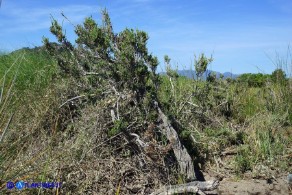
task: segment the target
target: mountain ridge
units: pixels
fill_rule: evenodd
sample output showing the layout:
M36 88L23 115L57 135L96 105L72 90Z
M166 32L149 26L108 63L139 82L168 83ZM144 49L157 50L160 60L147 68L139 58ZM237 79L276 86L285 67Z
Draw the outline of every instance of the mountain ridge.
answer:
M230 72L228 72L220 73L220 72L207 69L203 74L202 77L204 80L206 79L208 75L212 73L216 74L216 78L220 78L221 73L222 74L224 79L230 78L235 79L239 76L241 75L239 74L234 74ZM185 77L193 79L194 78L195 80L197 76L196 75L196 71L194 70L177 70L176 72L181 76L185 76ZM163 75L166 75L166 72L161 72L157 74Z

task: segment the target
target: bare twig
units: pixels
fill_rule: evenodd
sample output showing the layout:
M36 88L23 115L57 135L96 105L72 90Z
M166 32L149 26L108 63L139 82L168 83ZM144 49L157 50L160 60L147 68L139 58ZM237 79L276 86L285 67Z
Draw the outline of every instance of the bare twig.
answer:
M216 106L215 108L217 108L229 102L227 101L225 101L221 103Z
M180 107L181 108L179 108L177 113L180 113L183 108L185 107L186 103L190 103L188 102L189 100L192 96L192 94L185 100L187 101L182 102L182 103Z
M137 134L133 133L131 133L129 134L133 136L137 139L134 140L143 148L144 148L149 145L148 143L144 143Z
M202 191L212 191L218 187L219 186L219 182L218 180L215 180L211 181L204 181L206 182L196 181L184 184L168 186L162 188L158 190L151 194L152 195L169 195L183 193L189 192L201 194L206 194Z
M203 143L201 142L196 141L196 140L193 135L190 135L191 139L192 139L193 143L198 144Z
M67 18L63 12L62 10L61 14L70 24L76 28L76 26Z
M84 76L91 75L102 75L100 73L92 72L84 72Z
M116 109L117 115L117 119L120 120L119 113L119 101L121 96L119 94L119 96L116 103Z
M195 107L199 107L197 108L201 107L193 103L189 102L186 102L189 104L194 106Z
M77 96L67 100L67 101L60 105L59 108L63 107L64 105L74 100L79 99L87 96L85 95L79 95L81 96Z
M112 120L113 124L116 120L116 117L113 109L110 110Z
M219 165L218 161L214 155L214 160L216 164L217 170L218 173L219 171Z

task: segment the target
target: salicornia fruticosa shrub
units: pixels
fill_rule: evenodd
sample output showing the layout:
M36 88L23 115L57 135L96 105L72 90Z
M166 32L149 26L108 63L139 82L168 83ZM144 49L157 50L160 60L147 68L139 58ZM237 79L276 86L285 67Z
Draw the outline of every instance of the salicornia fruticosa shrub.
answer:
M107 128L114 130L107 135L113 136L122 129L127 129L126 124L130 125L133 120L145 121L149 122L155 119L157 113L153 103L157 100L158 77L155 72L158 64L158 59L147 51L147 42L149 38L146 32L127 28L119 33L114 33L110 19L107 10L102 10L102 21L100 25L91 17L86 18L83 24L74 26L77 37L74 45L67 39L62 27L56 20L52 18L52 24L50 28L51 33L56 36L58 43L51 43L48 38L43 38L43 42L47 50L56 60L59 66L60 72L63 77L71 81L70 88L71 92L67 95L68 99L82 97L87 97L88 100L104 100L107 98L112 103L108 107L107 113L112 118L113 124ZM124 123L117 126L118 122Z
M155 73L158 62L157 58L148 53L147 45L148 36L146 32L138 30L126 29L117 34L113 32L112 25L108 14L105 9L102 13L102 24L97 24L92 17L86 18L83 24L75 26L75 32L78 37L74 46L67 40L62 28L55 19L52 19L52 25L50 29L53 34L57 37L58 44L53 44L45 37L43 41L48 51L55 56L63 73L87 84L86 87L96 87L105 81L112 81L113 86L118 90L125 87L134 91L141 97L145 95L146 89L150 89L155 86L157 79Z
M99 124L95 131L100 138L109 137L99 149L103 151L103 146L107 151L100 153L110 153L117 157L126 154L136 155L139 151L155 158L155 162L162 160L166 157L167 159L168 149L163 153L157 149L162 147L170 142L159 130L161 121L159 115L157 91L159 84L159 77L155 74L158 63L158 59L148 52L147 45L148 36L146 32L127 28L119 33L114 33L108 13L105 9L102 13L102 23L98 25L92 17L86 18L83 24L75 26L75 31L77 38L74 45L67 39L62 28L56 20L52 19L51 31L56 37L59 43L52 43L46 38L42 39L47 50L56 60L64 79L70 80L75 85L70 85L75 94L73 98L85 97L89 100L94 99L94 104L87 103L81 110L80 120L84 117L83 113L86 108L95 105L97 110L94 113ZM78 134L78 130L67 128L65 132L69 132L71 135ZM72 101L72 97L68 98L64 103ZM152 161L145 164L148 166L153 165ZM154 143L147 149L148 142ZM167 170L172 166L165 166ZM77 151L78 158L82 159ZM149 173L149 167L147 167L147 174ZM89 128L84 131L90 131ZM104 156L105 159L110 156ZM147 144L143 144L144 140Z

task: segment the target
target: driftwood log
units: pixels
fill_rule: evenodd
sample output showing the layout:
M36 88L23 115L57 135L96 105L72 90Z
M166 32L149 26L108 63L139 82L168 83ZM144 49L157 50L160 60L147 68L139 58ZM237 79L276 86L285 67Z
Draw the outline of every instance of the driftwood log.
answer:
M183 193L189 193L206 194L202 191L214 191L219 185L219 180L203 181L194 181L197 179L195 173L194 166L191 157L186 148L182 144L176 131L171 124L166 116L159 107L157 102L155 102L158 112L158 120L159 124L158 127L164 135L172 144L172 149L177 161L180 168L180 173L186 176L187 180L192 182L187 183L179 185L175 185L165 186L153 192L151 195L169 195ZM129 134L134 137L137 144L143 148L147 147L149 144L142 141L138 135L134 133Z
M200 182L202 181L194 181L197 179L195 174L194 167L191 157L186 148L182 144L175 129L173 127L166 116L159 107L157 102L155 102L158 111L159 117L158 119L160 123L159 127L161 131L166 137L170 141L173 143L172 148L180 168L180 173L186 176L187 180L193 181L185 184L178 185L166 186L152 193L152 195L165 195L190 192L194 193L203 194L203 191L212 191L216 189L219 185L219 180Z
M168 120L166 115L163 113L159 107L157 107L159 116L160 125L158 126L169 141L171 140L173 144L172 147L174 153L179 165L180 169L180 173L186 176L188 181L189 180L195 180L196 178L195 174L194 167L191 157L188 152L186 148L181 144L180 140L176 131L172 126Z
M185 192L191 193L206 194L202 191L211 191L215 190L218 186L219 185L219 181L207 181L203 182L199 181L194 181L185 184L177 185L173 185L164 187L152 193L151 195L169 195L181 193L187 193Z

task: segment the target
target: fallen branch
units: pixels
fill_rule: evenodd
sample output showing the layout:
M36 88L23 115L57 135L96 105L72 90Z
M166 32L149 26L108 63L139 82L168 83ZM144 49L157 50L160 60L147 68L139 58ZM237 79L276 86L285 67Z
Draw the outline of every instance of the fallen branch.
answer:
M195 174L194 167L191 157L185 147L181 143L177 133L168 120L166 115L162 111L159 107L157 102L155 102L158 112L158 117L160 124L158 127L160 128L162 133L166 136L169 141L173 143L172 146L173 151L179 165L180 169L180 173L186 176L187 180L194 182L186 183L186 184L166 186L152 193L152 195L167 195L190 192L191 193L204 194L203 190L204 191L212 191L217 188L219 184L218 180L207 181L203 182L199 181L194 181L196 178Z
M144 143L137 134L133 133L131 133L129 134L135 137L135 141L143 148L144 148L149 145L148 143Z
M194 181L189 183L177 185L166 186L152 193L151 195L169 195L181 193L191 193L206 194L202 191L212 191L216 189L219 185L219 181L215 180L213 181L207 181L203 182L199 181Z
M63 107L64 105L74 100L79 99L85 97L85 95L82 95L74 97L70 99L69 99L59 106L59 108Z
M173 143L173 146L172 146L174 153L179 165L181 174L186 175L187 179L191 181L196 179L193 162L185 147L182 145L180 141L177 133L168 120L166 115L162 112L160 108L157 106L159 117L159 121L161 121L161 123L158 127L160 128L162 132L167 138L167 139ZM158 105L157 102L156 105Z

